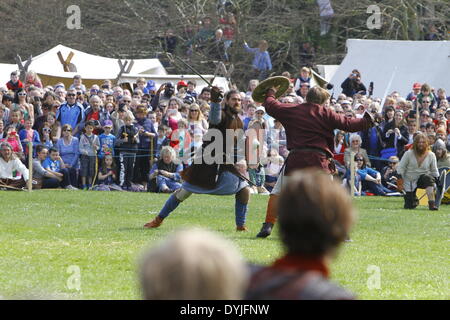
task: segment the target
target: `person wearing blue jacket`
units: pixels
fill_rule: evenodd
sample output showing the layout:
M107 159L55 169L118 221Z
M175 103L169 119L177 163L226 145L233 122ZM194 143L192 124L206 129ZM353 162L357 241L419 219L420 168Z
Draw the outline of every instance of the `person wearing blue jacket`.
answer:
M255 72L258 76L258 80L262 80L266 79L270 70L272 70L272 65L270 56L268 50L268 42L262 39L259 43L258 48L250 48L246 42L244 42L244 47L247 52L254 54L254 57L252 62L252 66Z

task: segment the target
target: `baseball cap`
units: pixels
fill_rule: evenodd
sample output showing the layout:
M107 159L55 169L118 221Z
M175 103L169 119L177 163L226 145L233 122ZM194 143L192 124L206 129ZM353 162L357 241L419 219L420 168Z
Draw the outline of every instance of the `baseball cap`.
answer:
M150 91L155 91L156 89L156 84L153 80L149 80L148 82L147 80L147 84L146 88Z
M177 83L177 87L187 87L188 86L186 82L182 80Z
M104 127L113 127L113 122L110 120L105 120L103 126Z
M421 84L419 83L414 83L413 85L413 89L420 89L421 88Z
M258 108L257 106L257 110L256 108L255 113L259 111L263 111L261 112L266 113L265 108L263 106L259 106Z

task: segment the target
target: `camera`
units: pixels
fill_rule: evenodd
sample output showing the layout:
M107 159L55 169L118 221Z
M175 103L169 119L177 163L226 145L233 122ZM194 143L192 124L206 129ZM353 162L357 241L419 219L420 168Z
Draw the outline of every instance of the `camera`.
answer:
M327 83L326 86L327 91L328 90L332 90L334 87L334 85L330 83Z

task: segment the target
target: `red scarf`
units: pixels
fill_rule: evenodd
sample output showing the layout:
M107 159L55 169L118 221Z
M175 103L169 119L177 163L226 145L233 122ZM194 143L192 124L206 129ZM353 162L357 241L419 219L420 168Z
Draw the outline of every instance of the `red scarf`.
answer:
M287 254L287 255L275 261L272 266L274 268L287 270L286 269L292 270L311 271L316 271L322 274L325 278L329 278L329 271L328 267L324 264L323 258L308 258L297 255L291 255Z

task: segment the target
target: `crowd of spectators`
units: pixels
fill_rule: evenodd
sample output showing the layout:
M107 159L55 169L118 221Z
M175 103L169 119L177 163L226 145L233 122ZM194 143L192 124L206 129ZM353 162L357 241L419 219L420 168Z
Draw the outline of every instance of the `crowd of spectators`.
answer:
M157 88L153 80L141 78L136 81L133 91L114 85L108 80L86 89L81 76L75 76L71 85L67 87L62 83L44 86L37 75L31 71L25 78L27 83L20 82L17 72L12 72L10 81L0 88L0 139L10 145L15 157L28 166L29 142L33 147L34 164L41 163L43 168L54 175L45 175L38 165L33 165L33 176L41 179L34 187L62 187L68 189L82 189L171 192L180 186L181 179L178 172L190 164L189 155L202 144L202 137L207 132L211 90L207 86L197 93L196 81L166 83ZM367 111L376 119L377 125L367 131L351 134L336 130L335 137L334 159L343 182L349 184L350 163L356 166L355 192L359 195L386 195L397 192L395 165L410 147L417 132L425 133L436 156L440 168L448 167L450 142L450 114L449 99L444 88L432 88L428 84L413 83L411 92L404 98L395 91L385 97L372 97L361 80L361 73L354 69L342 84L343 93L331 98L327 106L347 118L360 117ZM240 115L246 131L251 130L255 134L246 136L247 162L250 153L256 154L256 162L239 164L253 184L253 193L266 194L270 191L289 152L286 148L286 135L282 125L266 114L264 107L252 100L252 92L260 81L253 78L241 93L243 111ZM311 85L311 69L302 66L295 78L287 72L282 74L291 79L290 87L280 99L283 103L302 103ZM1 173L1 178L23 179L17 170L13 173ZM52 161L42 158L44 152Z

